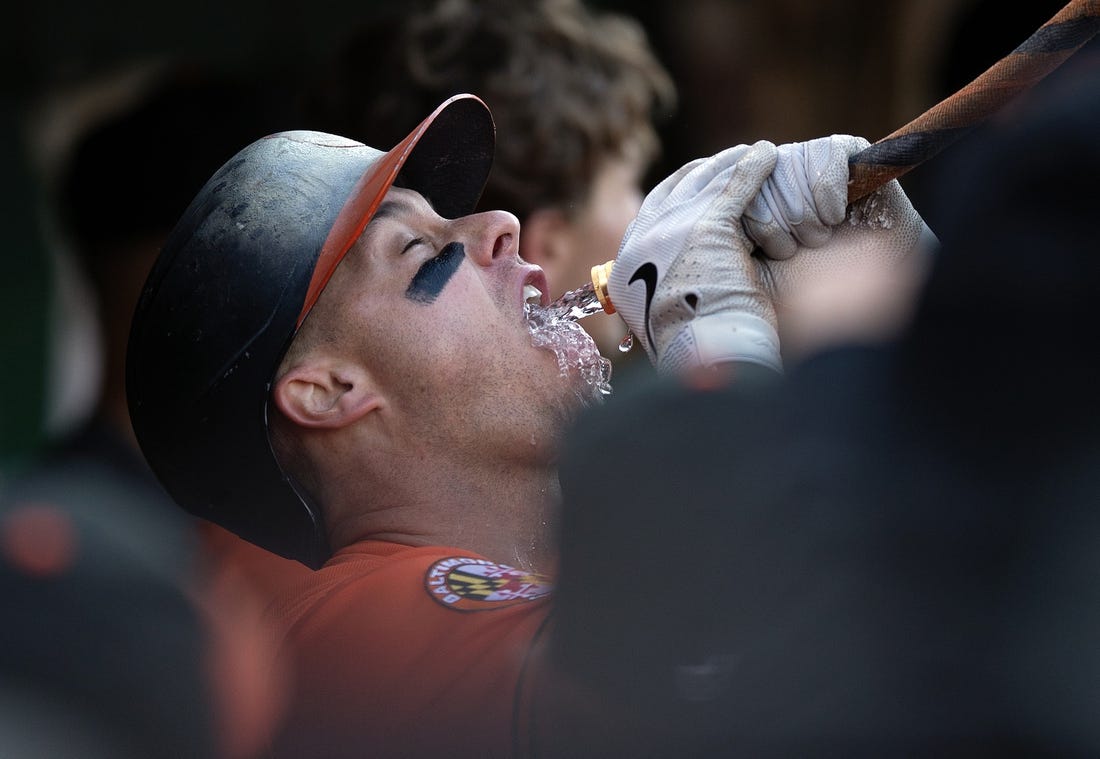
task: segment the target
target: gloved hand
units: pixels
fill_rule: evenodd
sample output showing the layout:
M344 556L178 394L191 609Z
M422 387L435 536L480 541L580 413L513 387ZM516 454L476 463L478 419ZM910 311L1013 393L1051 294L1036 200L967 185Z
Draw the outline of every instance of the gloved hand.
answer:
M848 157L870 144L863 137L837 135L777 147L765 141L739 146L683 167L652 190L626 234L607 285L610 298L659 371L666 372L729 361L750 361L781 370L776 306L782 307L808 285L856 267L892 266L936 242L895 179L847 209ZM757 244L764 257L750 256Z
M761 141L751 146L741 145L686 165L652 189L625 235L608 282L608 295L659 371L666 373L728 361L748 361L781 370L775 310L751 254L755 246L742 225L742 215L776 165L777 149L771 142Z
M775 170L744 211L744 225L751 238L759 245L767 261L762 264L767 268L766 285L775 305L780 309L804 288L830 276L875 266L896 267L917 251L935 248L935 239L895 179L847 208L848 158L870 145L866 139L843 134L779 146Z

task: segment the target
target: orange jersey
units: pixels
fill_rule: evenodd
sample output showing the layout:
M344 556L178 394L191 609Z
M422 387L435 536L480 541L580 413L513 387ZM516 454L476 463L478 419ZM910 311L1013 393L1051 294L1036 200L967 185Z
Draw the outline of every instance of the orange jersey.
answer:
M443 547L413 547L378 541L363 541L340 550L323 568L311 574L272 606L272 617L287 631L283 651L291 673L291 702L273 752L276 757L512 756L514 731L523 729L525 663L550 614L550 586L546 578L492 562L468 551Z
M265 608L275 598L280 597L313 571L303 564L274 554L241 538L216 524L203 520L197 520L200 539L201 553L204 570L215 577L230 574L237 577L251 588L261 608Z

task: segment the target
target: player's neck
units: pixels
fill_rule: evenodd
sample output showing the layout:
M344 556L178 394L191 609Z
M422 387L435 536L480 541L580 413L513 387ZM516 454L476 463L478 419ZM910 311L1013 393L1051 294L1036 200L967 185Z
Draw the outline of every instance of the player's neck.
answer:
M555 468L533 466L474 472L440 467L414 474L384 478L385 484L362 488L346 488L325 501L326 526L333 549L366 539L385 540L411 545L442 545L472 550L489 559L530 571L549 572L553 569L556 552L552 541L561 497Z

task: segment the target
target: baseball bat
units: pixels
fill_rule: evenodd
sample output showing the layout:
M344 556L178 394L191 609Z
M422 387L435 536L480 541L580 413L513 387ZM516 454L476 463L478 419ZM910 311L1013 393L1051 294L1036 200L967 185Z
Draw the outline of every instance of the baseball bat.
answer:
M961 89L889 135L879 140L849 159L850 173L848 192L849 203L860 199L887 182L902 175L937 154L995 113L1021 92L1031 87L1054 70L1100 31L1100 0L1072 0L1019 46Z

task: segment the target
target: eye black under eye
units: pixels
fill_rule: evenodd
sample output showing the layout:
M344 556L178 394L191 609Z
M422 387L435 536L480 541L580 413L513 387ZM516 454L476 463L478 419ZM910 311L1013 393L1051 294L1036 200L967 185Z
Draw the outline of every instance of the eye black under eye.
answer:
M464 246L460 243L452 242L444 246L438 255L424 262L415 274L406 291L405 295L411 300L422 303L429 303L433 302L459 267L465 256Z

